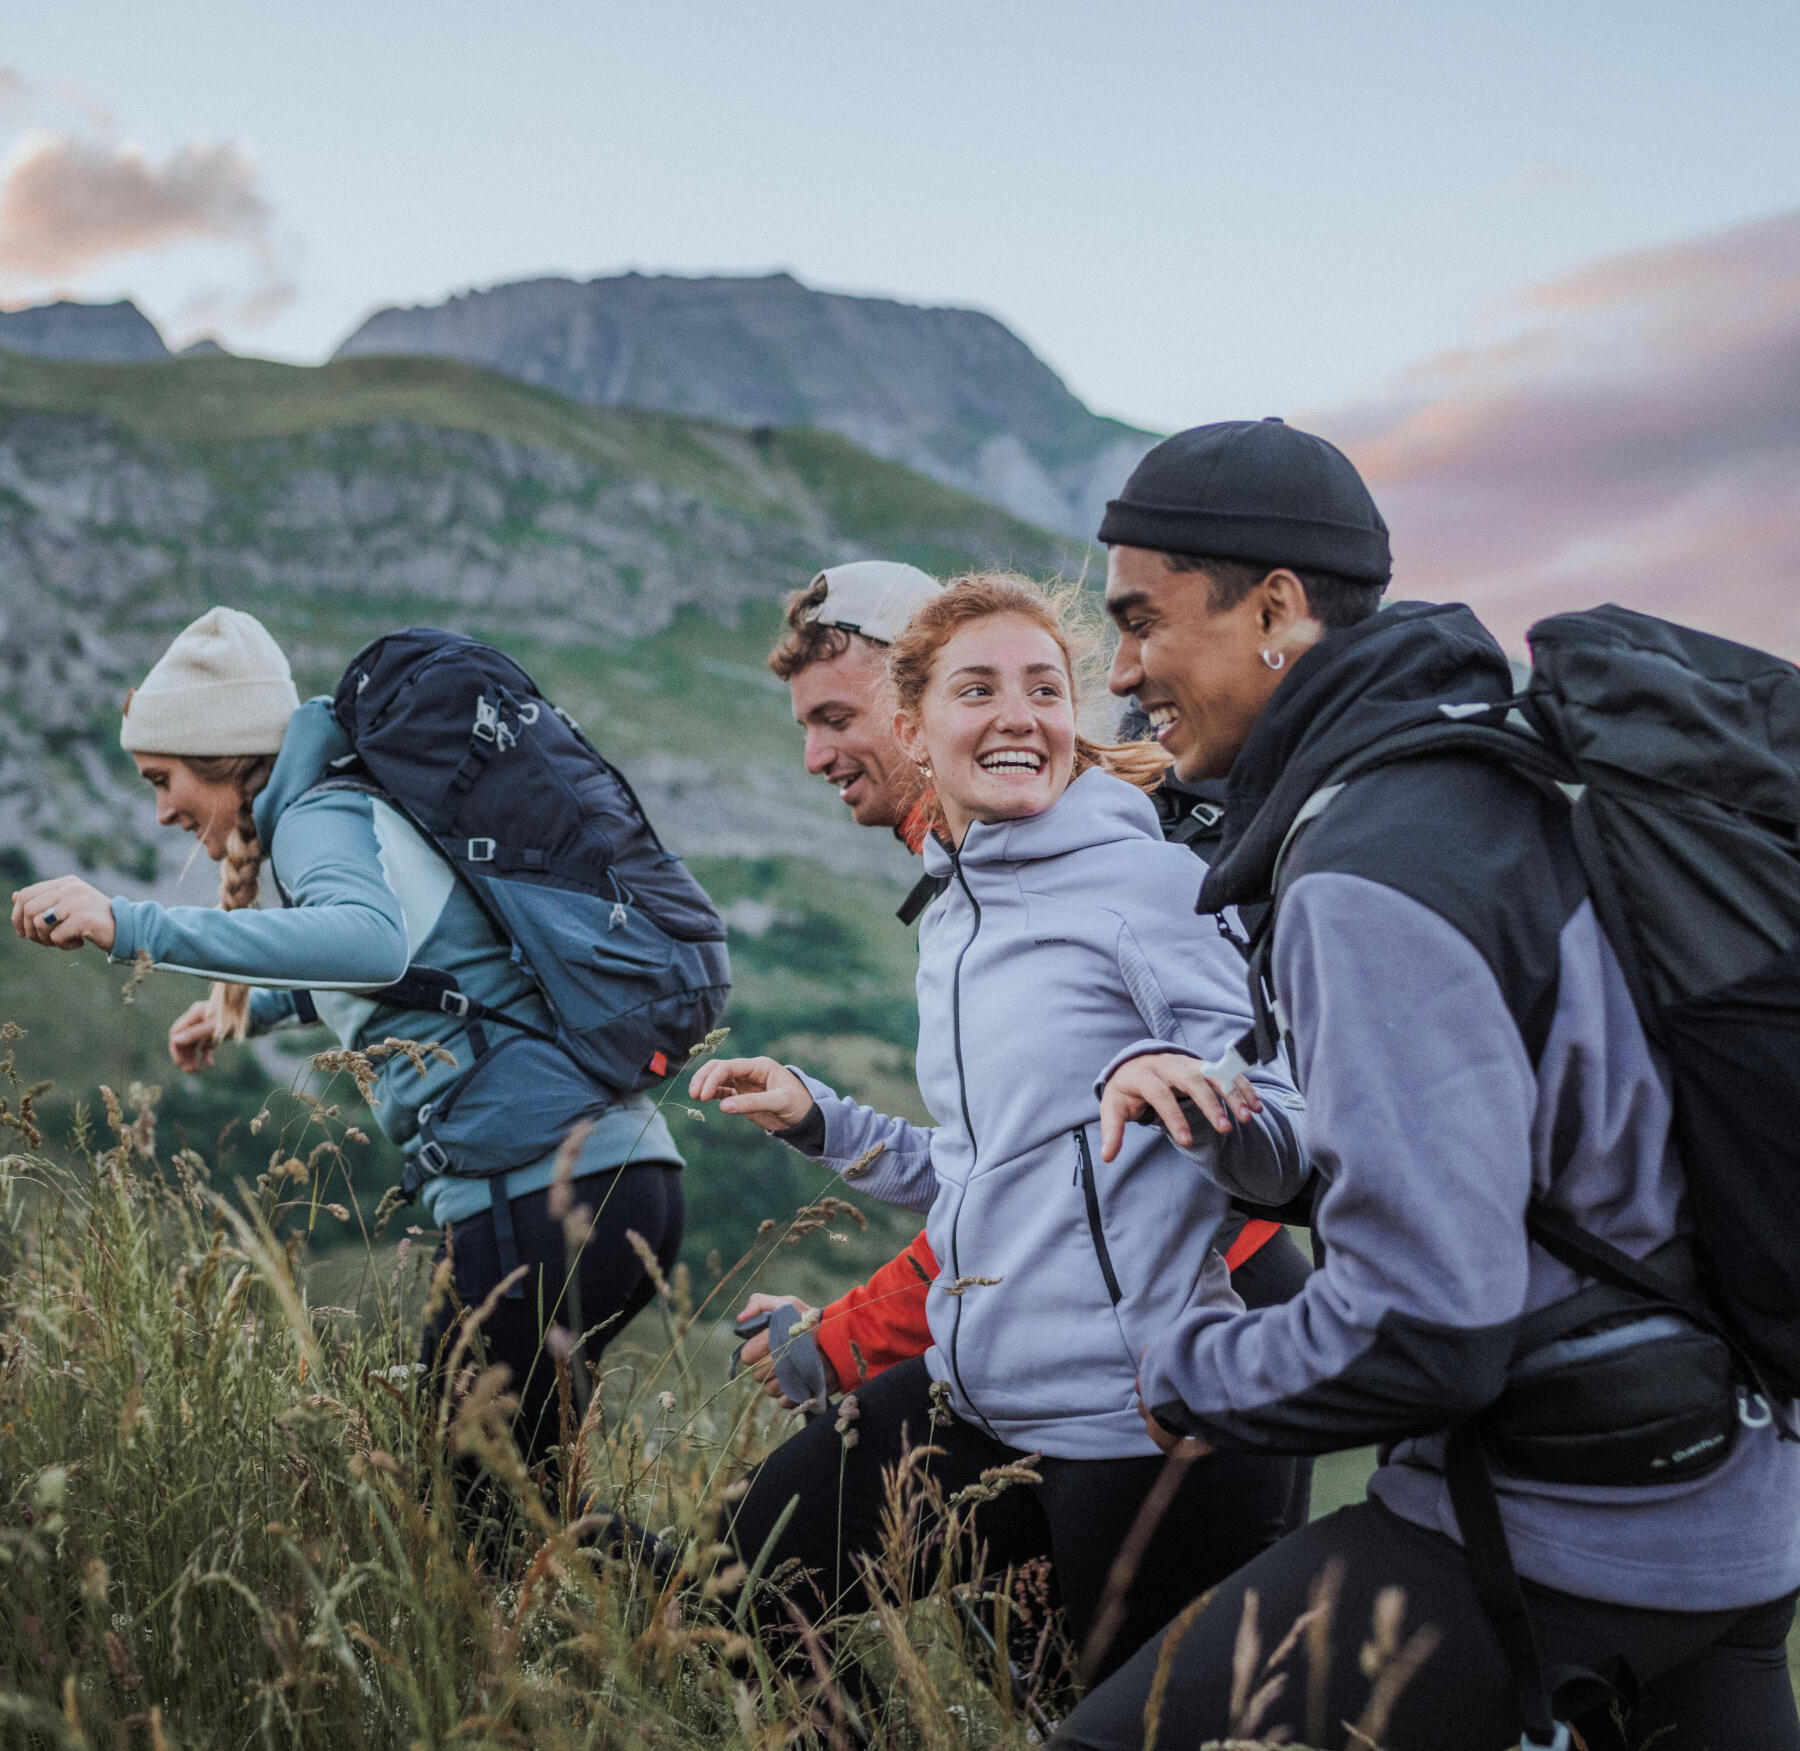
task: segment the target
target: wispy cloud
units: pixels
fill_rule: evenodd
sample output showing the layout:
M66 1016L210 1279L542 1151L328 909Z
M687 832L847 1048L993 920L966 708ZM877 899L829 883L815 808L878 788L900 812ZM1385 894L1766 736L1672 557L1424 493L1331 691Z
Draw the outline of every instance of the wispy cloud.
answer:
M249 284L200 292L213 320L255 325L289 302L295 293L273 238L273 213L248 154L237 143L188 143L159 158L114 137L110 115L76 89L34 84L9 67L0 66L0 128L32 127L0 174L0 277L11 285L62 286L129 256L201 241L241 251L251 270Z
M259 247L265 241L271 212L256 187L256 174L243 153L233 145L188 145L156 164L134 147L113 147L66 138L35 143L7 169L0 187L0 272L43 278L76 275L110 258L201 237Z
M1800 657L1800 214L1796 212L1665 247L1612 257L1530 291L1518 304L1525 328L1506 343L1444 355L1408 374L1384 403L1320 417L1364 467L1395 532L1398 588L1408 594L1467 599L1514 646L1534 617L1609 598Z
M0 128L20 125L30 115L33 87L14 69L0 64Z
M1543 163L1526 167L1511 178L1508 186L1511 192L1523 194L1534 194L1560 191L1577 185L1581 179L1579 173L1572 168L1561 164Z
M10 65L0 65L0 129L11 130L32 124L51 132L68 129L103 134L110 134L116 126L112 114L79 85L70 81L39 82L28 78Z

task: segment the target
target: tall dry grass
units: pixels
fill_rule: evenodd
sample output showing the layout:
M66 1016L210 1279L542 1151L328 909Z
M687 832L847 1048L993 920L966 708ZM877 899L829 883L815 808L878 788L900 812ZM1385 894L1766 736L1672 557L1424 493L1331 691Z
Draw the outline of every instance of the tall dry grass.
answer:
M254 1126L270 1157L254 1184L217 1185L199 1155L158 1144L154 1090L106 1093L65 1152L45 1146L25 1089L15 1084L0 1107L13 1149L0 1163L0 1745L101 1748L580 1748L1003 1747L1034 1743L1070 1693L1040 1575L981 1596L969 1583L968 1499L944 1503L920 1454L893 1478L889 1546L837 1622L796 1623L761 1574L747 1576L717 1532L736 1479L789 1425L748 1381L726 1386L714 1364L730 1311L786 1238L833 1215L804 1210L695 1298L684 1274L660 1287L660 1346L616 1355L581 1379L559 1361L565 1444L548 1468L528 1473L510 1439L505 1374L481 1365L479 1308L462 1309L448 1394L434 1394L416 1363L419 1300L447 1292L418 1234L392 1234L333 1195L358 1136L325 1095L294 1094ZM359 1226L364 1248L359 1309L314 1303L304 1233L321 1222ZM677 1566L658 1574L637 1545L602 1536L614 1509L661 1535ZM923 1585L910 1585L917 1525L942 1516ZM328 1054L319 1061L336 1075L366 1074L367 1064Z

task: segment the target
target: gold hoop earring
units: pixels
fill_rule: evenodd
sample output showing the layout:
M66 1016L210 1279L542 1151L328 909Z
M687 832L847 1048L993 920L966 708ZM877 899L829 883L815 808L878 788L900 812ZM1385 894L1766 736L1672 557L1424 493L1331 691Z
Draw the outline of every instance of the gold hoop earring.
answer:
M1283 650L1273 653L1266 649L1261 652L1261 659L1268 668L1273 671L1279 671L1285 666L1286 654Z

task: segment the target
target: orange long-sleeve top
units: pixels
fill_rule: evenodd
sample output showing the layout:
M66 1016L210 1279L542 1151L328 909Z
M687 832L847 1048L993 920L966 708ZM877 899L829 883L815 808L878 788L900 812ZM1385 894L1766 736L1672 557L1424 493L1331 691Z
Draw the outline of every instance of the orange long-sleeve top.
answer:
M932 1342L926 1316L926 1296L939 1267L923 1229L905 1249L823 1311L815 1337L831 1377L832 1390L846 1391L901 1361L922 1354Z

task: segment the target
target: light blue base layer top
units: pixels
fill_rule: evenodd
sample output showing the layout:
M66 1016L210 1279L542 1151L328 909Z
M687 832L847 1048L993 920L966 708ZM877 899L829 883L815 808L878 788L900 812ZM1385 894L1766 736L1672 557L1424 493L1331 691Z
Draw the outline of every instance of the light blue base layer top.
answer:
M600 1116L593 1124L574 1169L575 1178L613 1169L631 1163L645 1163L679 1168L683 1161L664 1119L648 1097L639 1095ZM491 1207L492 1193L488 1179L440 1176L427 1180L420 1190L420 1204L437 1227L468 1219ZM504 1175L508 1200L544 1189L555 1175L556 1151Z

